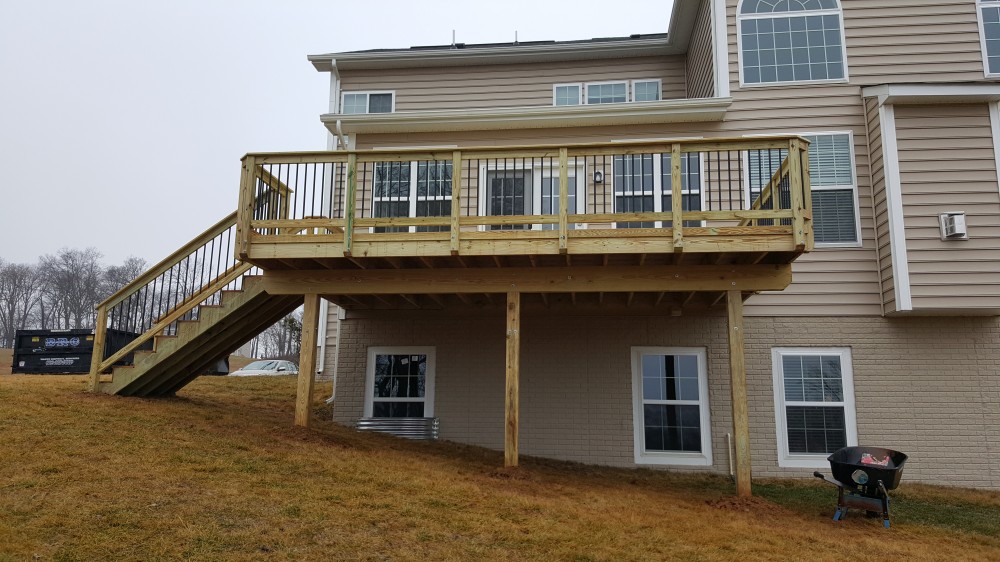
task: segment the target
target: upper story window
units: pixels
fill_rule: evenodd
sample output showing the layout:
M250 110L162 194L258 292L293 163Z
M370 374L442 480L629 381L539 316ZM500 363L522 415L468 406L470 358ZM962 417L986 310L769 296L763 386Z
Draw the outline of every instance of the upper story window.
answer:
M588 84L586 86L586 104L622 103L627 101L628 97L628 93L627 82L619 82Z
M857 246L860 240L856 183L852 133L848 132L808 134L800 135L809 140L809 161L812 203L814 239L817 246ZM747 170L750 202L756 199L773 174L778 170L788 153L783 149L748 151Z
M557 106L588 104L599 104L656 101L661 99L662 82L658 79L641 80L566 84L556 84L553 88L553 104Z
M846 80L846 62L841 8L837 0L742 0L738 12L738 35L740 58L741 83L747 85Z
M986 76L1000 76L1000 0L978 0L981 30L981 38L985 71Z
M394 109L394 92L346 92L343 95L342 114L388 113L392 113Z

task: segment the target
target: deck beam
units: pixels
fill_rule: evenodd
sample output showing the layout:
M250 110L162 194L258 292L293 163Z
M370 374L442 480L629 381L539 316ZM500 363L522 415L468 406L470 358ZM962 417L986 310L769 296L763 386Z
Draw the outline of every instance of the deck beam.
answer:
M388 269L351 271L331 270L296 271L292 270L265 271L262 280L264 288L269 294L305 294L358 295L507 293L513 285L524 293L627 292L751 291L782 290L791 282L791 264L778 265L726 266L627 266L612 268L581 266L574 267L479 269L425 269L403 270Z

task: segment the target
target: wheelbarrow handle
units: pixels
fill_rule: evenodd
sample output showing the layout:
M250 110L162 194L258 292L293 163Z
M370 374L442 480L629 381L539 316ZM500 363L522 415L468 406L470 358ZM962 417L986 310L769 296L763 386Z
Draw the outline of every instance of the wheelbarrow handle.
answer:
M824 475L818 471L813 472L813 476L842 489L843 485L841 483L835 480L828 478Z

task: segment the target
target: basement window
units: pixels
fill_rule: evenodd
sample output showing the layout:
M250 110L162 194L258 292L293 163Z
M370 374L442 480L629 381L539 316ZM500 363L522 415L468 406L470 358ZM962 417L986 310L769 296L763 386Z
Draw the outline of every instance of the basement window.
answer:
M368 363L366 373L366 379L364 413L364 417L434 417L434 363L435 347L373 347L368 349Z
M849 348L773 348L772 356L779 467L822 468L827 466L826 457L838 449L857 444L851 353Z
M706 350L702 348L636 347L632 349L634 446L636 464L707 466L712 464L706 361Z

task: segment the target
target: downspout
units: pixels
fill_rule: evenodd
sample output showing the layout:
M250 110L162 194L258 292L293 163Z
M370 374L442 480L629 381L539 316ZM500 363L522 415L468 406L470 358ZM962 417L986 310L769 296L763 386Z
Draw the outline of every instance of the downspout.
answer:
M321 319L318 337L319 343L317 367L317 372L321 374L325 368L325 364L329 318L329 301L321 298L319 315ZM340 88L340 76L335 60L331 60L331 74L329 108L330 113L339 114ZM331 151L338 149L337 141L342 142L341 146L346 146L338 119L337 124L337 138L328 133L327 140L327 149ZM336 372L333 376L335 385Z

